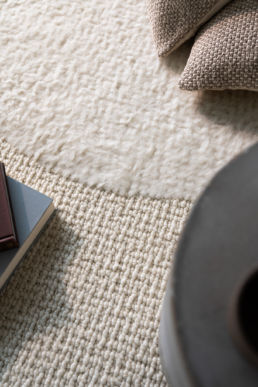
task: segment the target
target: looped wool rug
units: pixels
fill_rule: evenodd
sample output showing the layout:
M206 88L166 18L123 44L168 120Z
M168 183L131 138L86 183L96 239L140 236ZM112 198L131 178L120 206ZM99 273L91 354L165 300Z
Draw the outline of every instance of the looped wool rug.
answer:
M193 201L216 170L249 144L257 140L258 119L258 101L256 93L239 91L189 93L178 89L178 81L186 63L192 43L188 42L166 59L158 59L151 33L145 2L134 0L122 1L114 0L44 0L0 1L0 159L5 162L7 171L10 176L52 197L59 211L0 296L0 384L5 387L54 386L165 386L166 382L161 369L158 351L158 331L160 310L175 247Z
M161 305L176 243L192 204L188 201L175 199L165 200L150 199L139 196L128 198L84 186L48 172L33 160L20 154L6 142L0 140L0 160L5 162L7 173L12 177L53 198L58 211L54 218L0 295L0 385L4 387L95 386L165 386L166 382L161 369L158 348L158 330Z

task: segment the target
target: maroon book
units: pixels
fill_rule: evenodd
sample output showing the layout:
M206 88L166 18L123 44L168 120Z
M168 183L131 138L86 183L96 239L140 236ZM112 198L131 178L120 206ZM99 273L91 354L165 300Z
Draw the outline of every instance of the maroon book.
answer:
M0 252L14 248L19 247L19 243L13 215L11 200L9 195L8 184L5 171L4 164L0 162Z

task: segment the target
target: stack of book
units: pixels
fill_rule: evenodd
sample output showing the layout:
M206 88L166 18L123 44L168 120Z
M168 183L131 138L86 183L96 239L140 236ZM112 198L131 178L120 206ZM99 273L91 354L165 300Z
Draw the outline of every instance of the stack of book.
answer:
M6 176L4 164L0 163L0 292L10 278L14 271L30 249L54 214L55 208L52 199L11 178Z

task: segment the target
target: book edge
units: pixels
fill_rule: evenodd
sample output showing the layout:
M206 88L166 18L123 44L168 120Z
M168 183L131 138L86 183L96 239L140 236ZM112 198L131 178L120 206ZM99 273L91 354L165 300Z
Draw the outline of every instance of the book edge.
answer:
M21 256L17 263L13 262L17 259L18 251L17 253L13 258L9 265L7 267L5 271L0 278L0 294L9 282L12 276L18 268L22 262L23 260L27 255L29 251L34 245L36 243L47 226L51 221L57 211L57 210L54 206L53 199L50 204L40 219L41 221L45 216L47 219L43 226L39 231L35 238L32 241L29 246ZM39 220L25 242L23 243L25 244L37 227L40 222ZM6 279L5 275L6 271L10 273L8 274ZM48 216L48 212L49 210L50 214ZM19 248L22 249L22 246Z
M4 163L1 163L3 178L6 194L7 202L9 210L9 213L11 221L14 239L16 243L16 246L14 247L18 247L20 246L17 232L15 221L13 213L12 201L11 200L9 186Z

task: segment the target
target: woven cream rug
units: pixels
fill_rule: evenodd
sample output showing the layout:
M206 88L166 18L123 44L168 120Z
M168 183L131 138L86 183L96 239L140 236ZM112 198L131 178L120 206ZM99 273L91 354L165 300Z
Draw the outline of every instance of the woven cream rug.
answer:
M173 254L180 233L192 203L184 200L153 200L139 196L127 198L87 187L50 173L34 161L20 154L6 142L0 140L0 160L4 162L10 176L53 198L58 211L51 223L18 269L0 296L0 385L4 387L55 386L165 386L166 382L161 369L158 348L158 330L161 305Z
M166 59L159 59L154 46L146 8L145 0L7 0L0 1L0 135L27 155L33 157L53 171L80 182L121 193L146 195L157 198L194 198L219 168L249 144L258 139L258 98L256 92L234 91L192 93L179 90L178 81L191 49L191 42L186 44Z
M44 0L0 1L0 159L5 162L9 175L54 198L58 213L0 296L0 386L8 387L51 386L165 386L158 353L158 329L161 304L174 250L192 202L216 171L235 155L258 139L258 98L255 92L237 91L190 93L179 90L177 83L191 49L190 41L166 59L159 59L155 51L144 0Z

